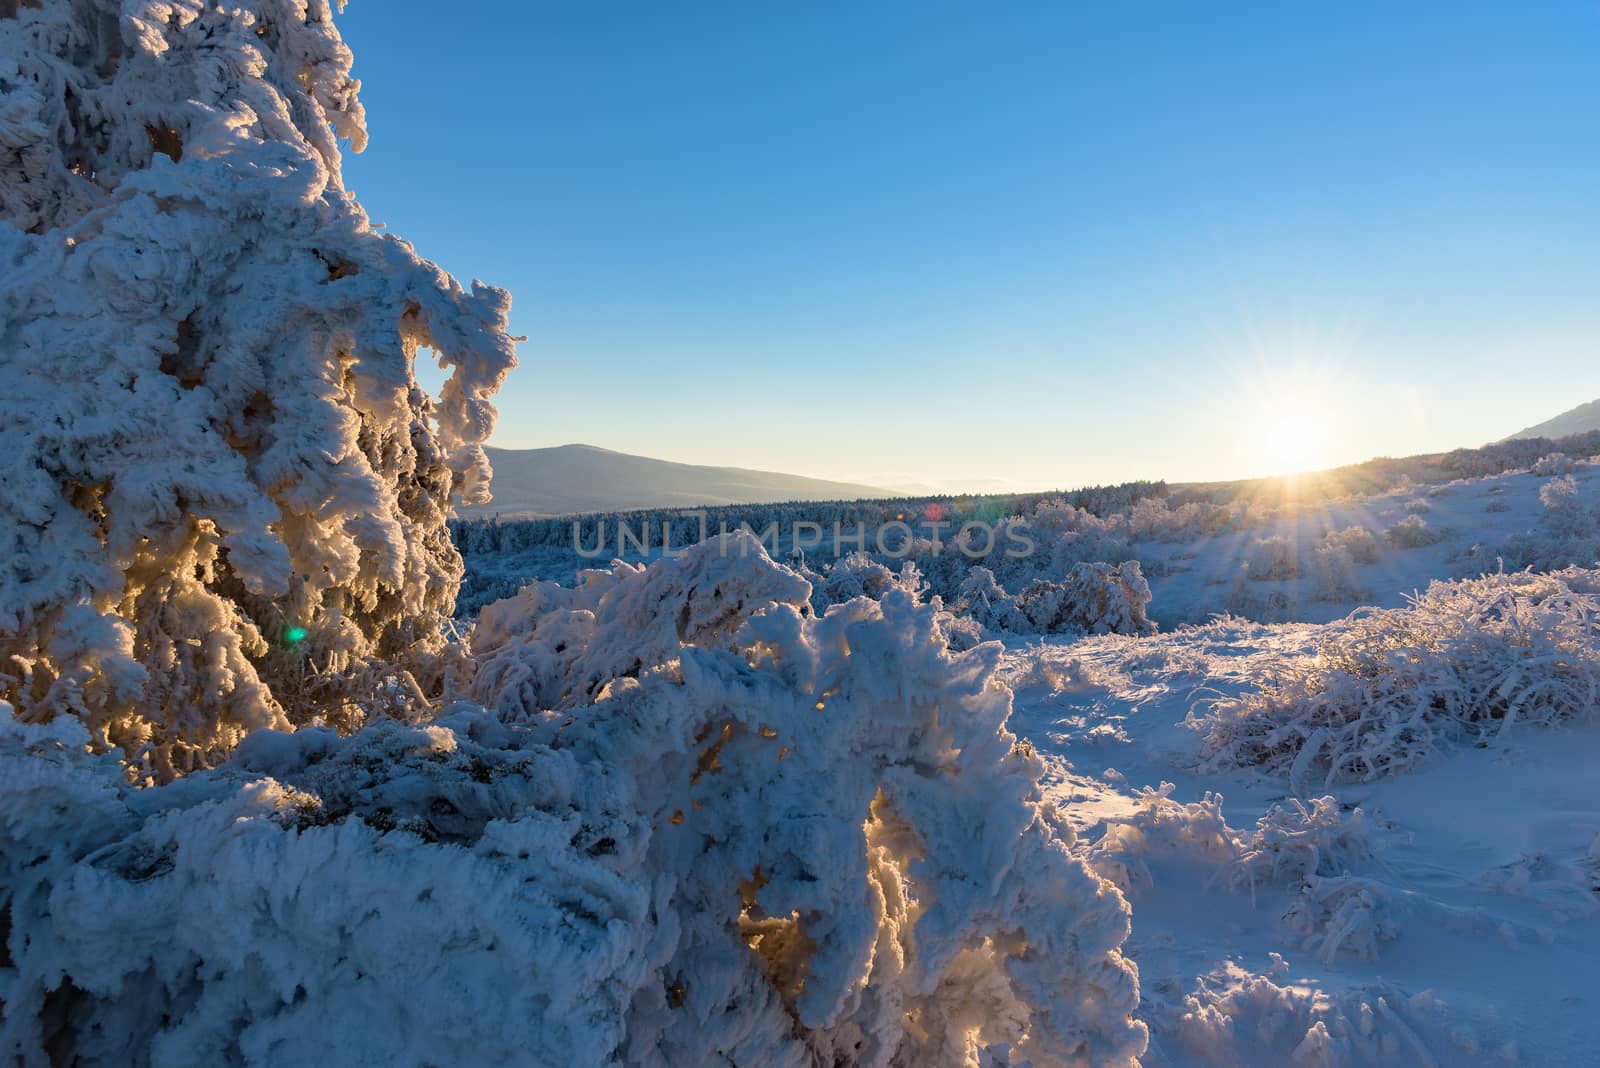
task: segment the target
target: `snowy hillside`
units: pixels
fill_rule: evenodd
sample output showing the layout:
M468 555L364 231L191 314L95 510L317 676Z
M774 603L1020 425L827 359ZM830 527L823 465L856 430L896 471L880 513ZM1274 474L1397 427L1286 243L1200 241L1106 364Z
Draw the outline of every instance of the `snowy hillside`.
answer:
M467 571L460 606L465 613L536 578L571 584L580 572L617 556L634 561L660 558L663 531L671 525L670 545L682 547L703 529L778 526L768 550L782 560L795 552L795 525L810 520L821 533L804 547L809 564L826 574L835 523L844 535L860 529L868 550L896 515L909 524L913 538L900 555L914 563L932 591L953 605L972 565L986 565L1014 596L1030 581L1058 579L1078 563L1138 561L1151 593L1149 616L1165 629L1227 613L1264 621L1328 622L1362 605L1399 606L1406 595L1437 579L1532 566L1593 565L1600 557L1600 531L1582 517L1600 506L1600 469L1586 459L1600 440L1585 436L1563 443L1539 442L1532 464L1481 477L1453 477L1429 459L1376 462L1402 469L1391 480L1398 488L1371 494L1331 493L1317 483L1269 480L1224 491L1150 484L1085 491L1075 506L1043 494L1024 498L867 502L724 509L704 520L668 512L584 517L575 543L572 520L498 526L456 525ZM1006 558L1002 537L982 559L957 550L958 528L969 521L999 529L1006 506L1016 507L1038 545L1027 557ZM1497 469L1508 464L1500 447L1464 452L1458 470ZM929 543L929 509L940 514L942 549ZM630 540L617 551L623 525L635 536L652 533L647 552ZM1546 492L1553 481L1572 478L1571 497ZM901 558L878 552L880 561L898 570ZM603 525L606 551L597 552ZM1542 458L1539 452L1571 448Z
M1511 435L1507 440L1535 438L1557 438L1600 430L1600 398L1578 406L1552 418Z
M576 444L551 448L518 450L487 448L494 471L492 502L463 508L462 515L498 515L506 518L656 508L889 496L885 489L773 472L675 463Z

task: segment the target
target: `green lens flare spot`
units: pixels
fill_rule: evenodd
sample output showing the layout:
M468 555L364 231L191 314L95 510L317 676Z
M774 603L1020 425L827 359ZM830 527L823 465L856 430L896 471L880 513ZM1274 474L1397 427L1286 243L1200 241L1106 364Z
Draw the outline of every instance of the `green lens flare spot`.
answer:
M302 641L306 638L308 633L306 629L302 627L291 627L285 631L284 638L290 644L296 644Z

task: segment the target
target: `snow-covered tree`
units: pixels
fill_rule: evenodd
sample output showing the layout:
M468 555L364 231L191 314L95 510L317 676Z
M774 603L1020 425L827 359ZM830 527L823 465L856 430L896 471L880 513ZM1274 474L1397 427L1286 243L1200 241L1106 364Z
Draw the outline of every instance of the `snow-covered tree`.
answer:
M366 138L349 52L335 30L329 0L54 0L0 4L0 359L7 389L0 447L0 693L26 722L76 712L102 747L123 746L130 761L158 779L213 762L250 728L359 718L356 695L382 673L401 697L429 687L462 568L444 525L453 500L485 501L489 469L481 446L496 418L490 398L515 360L505 292L476 283L468 291L398 239L377 233L340 179L340 137L359 152ZM452 373L437 399L420 389L412 371L421 349L431 349Z
M1146 613L1153 596L1137 560L1128 560L1116 565L1098 562L1076 564L1060 582L1037 580L1025 587L1016 597L1016 610L1039 633L1058 633L1076 631L1093 634L1114 633L1136 635L1152 634L1157 629Z
M1036 578L1014 597L999 585L992 572L981 566L971 568L957 592L952 608L958 615L971 617L986 628L1024 633L1051 634L1061 633L1149 635L1157 629L1146 613L1152 597L1137 560L1127 560L1117 566L1101 562L1075 564L1060 582Z

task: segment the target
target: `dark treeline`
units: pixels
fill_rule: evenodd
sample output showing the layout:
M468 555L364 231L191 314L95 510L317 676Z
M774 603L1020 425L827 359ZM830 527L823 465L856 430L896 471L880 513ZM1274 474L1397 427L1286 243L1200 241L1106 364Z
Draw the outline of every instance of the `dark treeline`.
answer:
M1144 498L1165 496L1169 490L1165 482L1134 481L1116 485L1023 494L959 495L843 501L795 501L765 504L716 506L699 509L649 509L533 519L505 520L490 518L451 520L451 533L460 551L467 555L515 552L541 546L573 547L575 530L582 545L596 545L604 521L607 539L614 545L618 522L637 534L648 527L659 544L662 530L670 531L670 543L678 547L699 540L703 523L707 536L745 524L759 533L775 522L786 533L798 522L814 523L830 531L836 523L845 529L874 529L894 520L913 521L931 515L958 524L973 520L991 523L1010 516L1027 516L1047 501L1062 501L1102 517L1125 511Z

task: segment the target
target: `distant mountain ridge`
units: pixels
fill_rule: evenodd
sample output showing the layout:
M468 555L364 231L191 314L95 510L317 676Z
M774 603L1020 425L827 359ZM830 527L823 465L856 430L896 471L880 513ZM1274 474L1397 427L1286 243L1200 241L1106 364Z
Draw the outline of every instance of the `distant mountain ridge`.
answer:
M548 448L515 450L487 448L494 473L492 484L493 500L487 505L461 509L465 516L531 517L646 508L755 504L794 500L836 500L896 496L891 490L868 485L833 481L777 472L686 464L616 452L588 445L572 444Z
M1552 418L1511 435L1504 440L1515 440L1533 438L1547 438L1554 439L1576 434L1600 430L1600 398L1578 406Z

